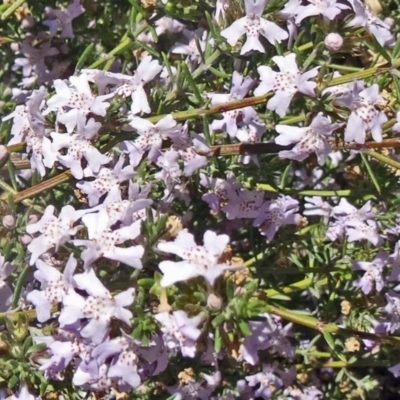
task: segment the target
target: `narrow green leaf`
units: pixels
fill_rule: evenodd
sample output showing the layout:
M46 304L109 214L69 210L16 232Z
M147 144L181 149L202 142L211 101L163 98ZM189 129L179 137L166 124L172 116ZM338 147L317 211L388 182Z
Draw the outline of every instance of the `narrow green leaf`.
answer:
M238 320L238 325L240 329L240 330L245 336L249 336L253 333L252 332L248 326L248 325L244 320L240 320L239 322Z
M92 43L90 45L86 47L86 48L78 60L76 65L75 67L75 71L79 71L83 66L92 53L95 47L95 45L96 44Z
M399 58L400 52L400 35L392 51L392 58L394 59Z
M183 74L185 77L188 84L193 92L194 95L199 105L202 104L203 100L198 88L192 76L192 75L187 66L186 63L181 63L182 70Z
M222 346L222 339L219 328L218 327L215 331L214 338L214 348L216 353L219 354L221 350Z
M212 136L210 132L209 125L208 117L204 115L203 120L203 131L206 141L208 145L213 145L214 143L213 137Z
M375 37L376 36L372 34L371 36L370 34L373 44L374 50L375 50L384 58L390 63L391 63L392 59L388 52L387 52L377 40Z
M381 194L381 189L379 185L378 181L374 172L368 160L365 155L366 154L360 153L363 163L367 170L368 174L372 181L378 193Z
M322 334L328 345L331 349L331 350L335 351L335 347L334 340L331 334L332 333L330 333L326 331L322 331Z
M226 79L227 78L231 78L231 75L219 70L215 68L210 66L209 69L213 74L220 78Z
M285 188L287 183L287 179L289 175L290 171L292 167L292 162L289 162L284 171L282 175L279 187L280 189L284 189Z

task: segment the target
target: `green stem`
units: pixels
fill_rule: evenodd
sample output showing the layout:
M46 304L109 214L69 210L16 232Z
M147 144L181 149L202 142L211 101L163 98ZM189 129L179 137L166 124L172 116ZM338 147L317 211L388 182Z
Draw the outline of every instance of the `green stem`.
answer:
M359 331L345 328L341 328L332 323L326 323L313 317L300 314L281 308L266 304L266 312L280 317L288 321L322 332L327 332L337 334L341 334L345 336L354 336L366 339L377 341L384 343L390 343L399 345L400 341L400 336L391 336Z
M330 197L334 196L341 197L346 197L355 195L356 191L350 189L336 190L297 190L289 188L284 188L281 192L288 194L295 194L301 196L313 196ZM277 189L268 184L260 184L256 184L256 188L264 191L278 193ZM251 187L250 183L246 183L245 186Z
M104 63L105 63L116 55L128 49L134 45L134 41L128 37L123 39L122 40L116 47L107 54L92 64L87 68L91 69L95 69L97 68ZM144 29L146 27L140 27Z
M26 0L17 0L16 2L10 5L7 9L1 16L1 20L3 20L3 21L15 13L16 10L26 2Z
M400 162L394 160L382 154L372 150L368 150L367 149L366 154L375 159L385 164L397 169L400 169Z

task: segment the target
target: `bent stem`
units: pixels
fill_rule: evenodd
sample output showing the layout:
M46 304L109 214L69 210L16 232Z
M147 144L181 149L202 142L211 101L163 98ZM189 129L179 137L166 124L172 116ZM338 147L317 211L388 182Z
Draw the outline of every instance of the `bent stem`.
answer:
M266 312L280 317L286 320L309 328L324 333L340 334L346 336L355 336L364 339L399 345L400 343L400 336L387 336L380 334L360 331L346 328L341 328L332 323L326 323L313 317L299 314L292 311L277 307L272 305L265 304Z

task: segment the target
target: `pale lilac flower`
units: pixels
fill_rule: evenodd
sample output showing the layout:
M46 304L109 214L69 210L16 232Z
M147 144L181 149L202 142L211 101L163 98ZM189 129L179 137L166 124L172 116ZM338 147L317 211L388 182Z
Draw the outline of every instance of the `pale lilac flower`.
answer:
M101 167L96 176L95 180L91 181L84 181L78 182L76 186L83 192L88 195L88 201L90 207L96 206L103 195L110 192L113 188L117 188L119 190L121 183L131 178L136 174L131 165L123 167L125 159L121 156L112 171L110 168Z
M253 121L248 124L241 123L238 125L238 129L236 137L241 143L248 143L253 144L261 142L262 135L266 132L266 128L265 124L262 120L257 118L257 119ZM249 164L251 160L258 165L258 160L257 155L251 155L245 154L240 156L238 160L244 164Z
M187 382L183 385L179 384L172 387L167 387L168 392L174 396L172 400L187 400L191 399L202 400L210 400L212 392L214 391L219 384L221 380L221 373L217 371L211 375L208 375L204 373L201 374L202 378L206 381L206 385L204 385L204 382L198 381L192 378ZM223 399L226 399L225 395ZM218 397L219 400L222 397Z
M222 113L223 119L213 121L211 125L211 129L218 131L226 131L232 138L236 137L238 129L238 123L241 122L248 124L257 118L257 112L250 106L245 108L228 111ZM229 94L222 94L208 93L208 97L211 98L211 105L217 105L222 104L230 101L242 99L246 96L248 92L255 83L253 79L249 77L244 78L244 76L236 71L234 71L232 77L232 84Z
M393 334L400 329L400 294L392 290L385 294L387 304L382 309L385 313L389 319L388 324L389 333Z
M169 17L164 16L156 21L155 22L155 30L158 37L162 34L167 32L172 33L177 33L182 31L185 27L185 25L181 23L177 20Z
M107 218L100 218L96 212L83 217L82 220L88 230L89 240L73 240L72 243L76 246L83 246L87 248L82 251L81 257L84 262L84 267L87 271L95 261L102 257L121 262L133 268L142 269L141 259L144 253L144 249L141 245L126 247L119 247L118 244L121 244L128 240L134 240L140 235L141 223L141 219L129 225L116 230L112 230L109 225L110 220Z
M398 378L400 375L400 363L397 364L387 369L394 375L394 377Z
M65 125L68 133L71 133L78 123L79 118L86 117L90 113L101 116L105 116L106 111L110 104L106 100L113 96L109 94L98 96L94 96L88 82L88 77L84 74L78 76L71 76L69 79L70 85L65 81L58 79L54 81L54 86L56 90L56 94L47 101L48 108L46 111L47 114L53 111L57 111L57 121Z
M241 50L242 55L254 50L264 53L266 52L259 39L260 34L266 38L272 45L288 38L288 33L274 23L267 20L261 17L265 7L267 0L245 0L246 16L239 19L230 26L222 31L221 30L221 35L226 38L227 42L232 46L234 46L242 35L246 34L246 41Z
M90 354L84 359L80 361L76 369L74 375L72 379L72 383L77 387L88 389L95 392L104 392L116 386L112 379L108 377L108 373L110 366L108 363L104 363L98 366L97 360L92 358Z
M62 274L55 268L38 259L35 264L37 269L34 274L35 279L41 283L41 290L34 290L28 293L27 300L35 305L36 313L36 317L39 322L44 322L51 318L51 307L62 302L62 301L68 290L72 285L72 276L77 265L77 262L72 253L71 254L65 267L63 274Z
M326 187L326 184L320 181L324 174L324 172L321 168L315 167L310 170L302 167L295 169L294 174L295 180L293 183L293 188L297 190L306 188L321 189Z
M309 127L304 127L300 128L287 125L276 125L275 129L280 135L274 139L277 144L285 146L296 143L292 150L279 151L279 156L282 158L287 158L299 161L303 161L312 153L316 153L319 165L323 165L327 156L332 151L332 147L327 140L332 137L332 132L341 126L338 124L332 124L329 119L323 116L321 111L312 121Z
M275 370L275 367L267 364L263 364L262 371L256 374L244 377L250 386L253 387L260 385L255 392L255 397L261 397L264 399L270 399L276 390L283 386L283 381L278 376L274 374Z
M153 316L161 325L161 330L163 334L163 341L167 348L175 355L180 351L183 357L188 357L192 358L195 357L196 351L196 342L202 332L198 328L198 326L204 317L200 314L195 317L189 318L185 312L181 310L177 310L172 313L172 315L167 312L159 313Z
M27 137L38 135L42 136L45 135L45 121L42 115L42 111L44 104L44 99L47 94L47 90L41 89L39 90L34 90L30 95L24 105L18 105L12 113L2 118L2 121L13 119L13 124L11 130L11 139L8 143L8 145L19 143L25 141Z
M324 201L322 197L317 196L309 197L304 197L305 202L304 207L305 209L303 213L306 216L313 216L317 215L319 216L323 216L325 223L327 223L332 210L332 206L328 202Z
M185 230L181 230L173 242L160 242L157 247L163 252L175 254L184 260L178 262L168 261L163 261L158 265L163 274L163 277L160 283L162 287L167 287L177 282L185 281L195 277L202 276L212 286L216 280L225 270L236 270L241 268L220 262L220 259L229 241L228 235L219 235L209 230L204 233L204 246L197 246L194 240L194 236Z
M99 206L94 207L91 211L98 212L96 218L103 221L104 226L111 227L118 222L119 227L130 226L133 222L146 219L146 212L145 208L152 204L152 200L145 198L148 193L145 193L146 190L142 190L142 194L138 195L139 186L130 182L128 191L129 193L129 199L122 199L122 195L119 186L115 186L109 191L107 196ZM91 236L96 235L97 223L91 226L90 221L85 219L90 227L88 230ZM133 189L136 185L138 191L133 195Z
M84 12L85 10L81 4L80 5L80 0L75 0L65 9L53 9L49 6L46 10L46 18L43 22L44 25L48 26L51 35L54 36L59 29L63 30L61 31L61 37L66 38L73 38L74 36L72 26L72 20L76 18Z
M217 22L221 19L225 20L226 14L226 13L229 9L230 2L228 1L230 0L216 0L214 17Z
M57 155L52 149L52 144L49 138L45 136L37 135L31 135L26 138L27 151L31 153L30 158L31 168L39 173L43 178L46 174L46 170L45 167L52 168L54 164L57 160Z
M296 213L299 209L298 205L299 205L298 201L289 196L280 196L278 199L266 201L260 209L259 214L255 219L253 225L259 229L262 234L266 236L271 241L280 227L286 225L297 225L300 221L300 214Z
M264 314L259 317L263 317L263 321L249 321L248 324L249 328L252 332L250 336L246 336L243 342L240 346L240 360L243 360L252 365L257 365L259 361L258 351L261 350L271 349L271 351L275 352L284 357L291 358L294 356L294 349L287 337L289 332L292 327L291 323L287 324L283 326L279 317L272 317L268 314Z
M63 308L59 317L60 326L63 327L73 324L83 319L89 320L80 333L82 337L90 339L96 344L101 343L108 335L112 318L118 319L129 326L131 325L132 312L124 308L133 304L134 298L134 289L130 288L114 296L113 297L97 277L93 269L91 269L82 274L76 274L73 278L78 289L87 293L88 297L85 298L70 288L70 289L63 299Z
M378 293L384 288L383 268L387 266L389 258L389 256L384 250L380 250L372 262L358 261L352 261L352 268L357 271L360 270L366 271L362 278L353 282L353 285L361 289L365 294L369 294L374 288Z
M0 312L5 312L9 310L11 304L13 292L9 286L5 281L14 271L16 268L16 266L9 263L10 262L5 262L5 258L0 253Z
M19 391L18 395L14 394L12 396L8 397L7 396L7 400L39 400L40 398L41 397L36 397L29 393L28 389L25 383L23 381L20 385Z
M19 143L25 141L28 153L30 153L30 161L32 169L36 170L43 177L46 173L45 167L52 168L57 159L56 155L51 149L51 142L48 137L48 133L45 128L45 120L42 114L42 110L44 103L44 98L48 92L42 89L33 91L25 105L17 106L14 112L3 118L3 121L13 118L13 125L11 131L12 138L8 143L8 145Z
M38 362L40 365L39 370L43 372L47 378L59 380L64 380L63 372L74 358L78 356L84 358L87 352L92 349L83 342L86 340L81 338L78 333L73 333L72 330L81 328L81 324L75 324L75 326L70 325L71 331L59 327L54 335L50 336L33 336L33 340L38 344L46 344L46 357L42 359L38 357Z
M355 13L355 15L346 26L351 27L357 27L362 26L368 32L374 35L376 39L380 44L382 46L388 46L394 42L394 37L390 30L390 26L385 23L380 19L371 11L359 0L348 0L352 7Z
M376 104L382 102L383 100L379 93L379 86L375 84L361 91L356 81L353 86L353 90L344 94L335 101L340 104L350 109L351 113L347 123L344 136L344 140L348 142L354 141L361 144L365 143L366 132L369 128L373 139L378 142L382 142L382 125L389 120L386 115L375 107Z
M149 151L148 158L151 162L155 162L161 153L160 152L163 140L169 137L178 135L181 130L181 125L178 125L171 115L167 115L154 124L145 119L133 116L128 124L138 133L139 137L133 141L126 141L122 144L125 151L129 156L131 165L135 167L140 163L143 155L146 151Z
M141 113L139 112L147 113L151 112L144 86L155 78L161 71L162 67L157 60L153 60L151 56L147 56L142 59L133 76L124 74L101 71L85 70L81 71L86 73L91 72L93 81L99 86L99 92L103 93L106 86L110 85L110 84L115 86L109 90L114 95L124 97L131 97L132 101L131 108L131 113L134 115Z
M346 229L346 225L345 218L341 217L330 223L326 232L326 236L332 241L336 241L337 240L341 241L343 240Z
M31 254L30 265L33 265L39 257L53 247L57 251L60 245L67 241L80 230L81 226L74 226L74 223L84 215L89 210L84 210L76 211L72 206L68 205L63 207L58 217L53 215L55 210L54 206L48 205L41 219L35 223L27 225L26 230L27 233L32 234L39 232L40 236L34 238L28 247L28 250Z
M196 65L201 62L201 55L199 51L198 46L199 45L201 51L204 52L206 47L206 43L207 33L203 28L199 28L194 31L191 31L187 29L183 29L183 34L186 40L187 44L181 42L177 42L170 51L173 53L178 54L187 55L187 60L189 60L192 64ZM196 39L198 44L196 44Z
M371 201L368 201L359 211L345 199L341 198L340 203L332 209L332 215L336 220L331 227L335 226L337 232L334 235L332 230L330 236L340 238L343 234L345 232L350 242L366 239L375 245L379 245L381 243L382 239L378 232L378 225L374 218L376 218L375 213L372 209Z
M297 384L284 389L282 397L278 397L277 400L316 400L320 399L324 394L314 386L301 386Z
M160 155L157 160L156 164L161 170L154 174L154 178L158 179L163 181L165 186L164 195L163 200L167 199L171 194L174 190L180 190L181 185L180 185L182 172L178 163L179 153L174 150L169 150Z
M299 6L297 13L296 22L298 25L304 18L312 16L322 15L329 20L333 20L342 10L349 9L350 7L346 5L338 3L336 0L308 0L308 4L305 6Z
M261 66L257 69L260 76L261 82L259 86L253 91L256 96L264 95L272 90L275 94L267 103L267 109L275 111L281 118L286 114L291 101L297 91L311 97L315 97L314 90L317 84L314 82L310 82L309 79L317 75L319 67L316 67L304 73L300 73L296 61L296 55L292 53L286 56L275 56L271 58L278 66L280 71L276 72L267 66Z
M219 178L215 178L209 177L202 173L200 173L200 184L205 187L211 189L211 192L202 195L202 199L208 204L210 208L213 212L217 212L221 210L223 206L227 204L232 196L236 196L236 193L244 188L242 184L235 182L235 175L231 172L227 172L227 179L225 180Z
M182 126L180 134L171 137L172 143L171 149L177 151L184 165L183 175L188 176L192 176L198 169L207 165L208 160L206 156L200 154L208 154L210 150L203 136L195 133L190 135L187 123Z
M86 122L86 118L82 115L78 115L76 120L78 133L74 134L61 134L56 132L50 133L53 140L52 147L53 151L60 163L70 169L73 176L77 179L81 179L85 176L92 176L99 173L101 167L107 164L111 161L110 157L101 153L90 141L96 136L101 125L92 118ZM82 161L83 157L87 161L87 166L84 171L82 165ZM60 154L58 150L68 148L67 154Z
M290 0L285 3L284 8L279 12L279 16L283 18L286 22L289 34L288 43L288 49L290 49L293 43L297 36L297 26L295 20L298 11L301 4L301 0Z
M256 190L250 190L243 188L242 189L231 193L228 199L228 202L222 206L221 211L225 213L228 220L233 220L239 218L254 218L258 216L261 207L264 201L264 192Z
M32 35L26 38L22 43L20 52L27 58L16 58L15 63L12 67L13 71L22 68L23 75L26 77L30 77L35 74L39 84L47 81L49 72L45 62L48 58L59 54L59 50L53 46L44 33L40 36ZM31 84L36 80L30 78L27 82ZM40 43L38 45L35 41Z
M115 381L120 389L125 390L136 388L141 384L141 379L138 372L138 366L139 360L138 347L131 337L125 334L103 343L102 343L95 348L92 353L92 357L97 360L98 365L102 365L106 363L107 360L111 359L109 368L107 372L107 377Z

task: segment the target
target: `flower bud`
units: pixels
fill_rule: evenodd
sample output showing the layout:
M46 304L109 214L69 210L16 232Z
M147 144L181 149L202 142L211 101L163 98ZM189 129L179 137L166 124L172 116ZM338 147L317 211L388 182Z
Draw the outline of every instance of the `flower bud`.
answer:
M218 296L213 293L212 293L208 296L207 301L207 306L212 309L220 309L222 306L222 299Z
M28 16L25 17L21 22L22 27L27 29L30 28L34 27L35 23L35 21L33 17L28 15Z
M327 49L331 51L339 51L343 45L343 39L339 34L335 33L329 33L326 37L324 41L324 43Z
M2 223L5 228L10 230L14 228L15 226L15 218L11 215L5 215L2 220Z
M394 19L390 17L386 17L383 22L390 27L392 27L395 21Z
M20 236L20 240L21 244L25 245L23 246L28 246L31 242L32 241L32 237L28 234L24 234Z

